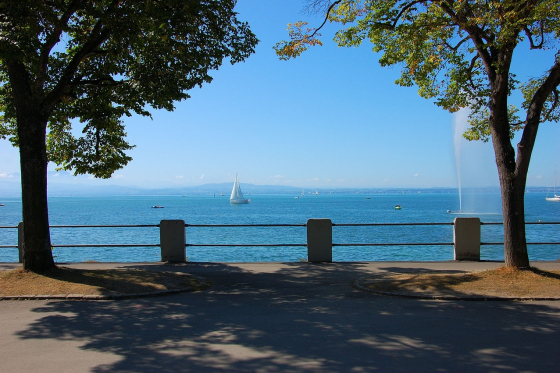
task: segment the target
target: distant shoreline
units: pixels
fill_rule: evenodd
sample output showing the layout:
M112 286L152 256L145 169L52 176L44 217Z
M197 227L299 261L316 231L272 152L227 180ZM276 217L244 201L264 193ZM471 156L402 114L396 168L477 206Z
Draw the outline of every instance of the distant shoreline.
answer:
M49 185L49 197L85 197L108 196L185 196L207 195L228 196L231 192L231 182L221 184L208 184L197 186L177 188L154 188L146 189L134 187L116 186L61 185L57 184ZM314 194L323 195L327 194L342 195L361 194L365 195L386 194L450 194L459 193L457 188L436 187L432 188L305 188L274 185L241 184L245 194L262 195L296 195L301 196L302 190L306 197ZM475 187L473 188L462 188L462 194L499 194L501 190L497 187ZM0 198L21 198L21 192L15 187L5 188L0 183ZM528 187L526 193L548 193L549 187Z

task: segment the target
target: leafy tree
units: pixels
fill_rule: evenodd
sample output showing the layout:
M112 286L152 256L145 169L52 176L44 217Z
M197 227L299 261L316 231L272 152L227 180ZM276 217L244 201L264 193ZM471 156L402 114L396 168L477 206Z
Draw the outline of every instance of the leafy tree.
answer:
M132 159L125 153L133 147L127 142L122 117L134 114L149 116L148 108L174 110L173 102L189 98L187 91L212 80L208 72L217 69L226 58L233 64L242 61L253 53L257 40L247 24L239 21L234 10L235 0L0 0L0 136L13 142L20 150L24 236L24 269L38 271L54 266L51 250L47 201L47 162L52 161L58 164L60 169L73 170L75 174L88 173L105 179ZM76 123L83 123L82 135L72 129Z
M507 267L528 267L529 263L525 232L524 195L529 164L539 125L547 121L557 121L560 115L558 87L560 80L560 52L557 47L560 28L560 3L555 0L314 0L308 2L308 10L325 14L325 21L342 23L346 27L336 33L335 40L339 46L357 46L367 39L373 43L373 51L382 53L380 60L381 66L400 65L402 73L396 83L405 86L417 85L421 96L435 101L437 105L451 112L470 107L470 127L464 136L469 139L492 140L500 182L504 220L505 262ZM525 82L518 81L510 70L516 48L539 49L553 49L556 53L549 71L538 72ZM304 29L306 23L300 22L290 26L291 41L278 43L275 48L281 59L297 57L310 46L319 44L317 29ZM520 91L523 95L522 111L507 103L512 94ZM513 132L521 130L521 138L516 150L512 144Z

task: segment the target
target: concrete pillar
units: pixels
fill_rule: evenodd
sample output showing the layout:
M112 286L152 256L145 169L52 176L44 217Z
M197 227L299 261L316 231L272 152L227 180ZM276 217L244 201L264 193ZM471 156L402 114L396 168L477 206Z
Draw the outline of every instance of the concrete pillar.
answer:
M308 262L332 262L332 223L330 219L309 219L307 222L307 238Z
M18 243L19 259L19 263L23 263L23 256L24 252L23 249L24 239L23 222L19 222L18 227Z
M186 262L186 245L185 222L182 220L161 220L160 225L160 234L161 260L164 262Z
M454 260L480 261L480 256L481 230L480 218L455 218L454 223Z

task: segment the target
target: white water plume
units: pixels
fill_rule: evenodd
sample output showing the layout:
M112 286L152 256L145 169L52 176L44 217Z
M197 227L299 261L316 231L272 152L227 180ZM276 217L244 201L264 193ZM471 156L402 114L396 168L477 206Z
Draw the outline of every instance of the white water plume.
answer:
M461 156L462 144L467 140L461 135L467 130L468 126L468 116L471 110L464 108L454 114L454 142L455 158L457 177L458 182L459 202L459 211L463 210L462 209L462 199Z

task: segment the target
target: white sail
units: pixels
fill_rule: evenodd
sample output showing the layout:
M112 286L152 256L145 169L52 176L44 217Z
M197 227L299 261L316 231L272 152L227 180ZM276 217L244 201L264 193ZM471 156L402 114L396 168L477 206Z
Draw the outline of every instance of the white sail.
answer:
M236 173L236 179L233 186L232 191L230 198L230 203L233 204L245 204L249 203L250 200L244 198L244 197L241 190L238 179L238 175Z
M548 201L560 202L560 195L556 194L556 172L555 170L554 179L554 193L552 197L548 197L550 190L547 192L547 196L544 198Z

